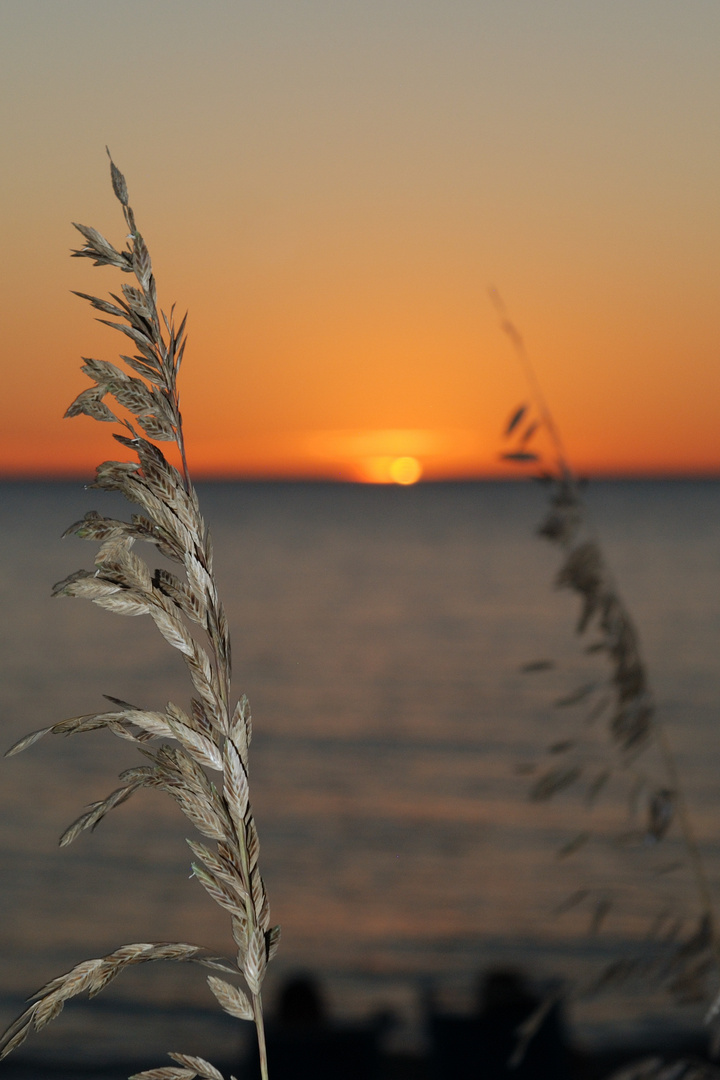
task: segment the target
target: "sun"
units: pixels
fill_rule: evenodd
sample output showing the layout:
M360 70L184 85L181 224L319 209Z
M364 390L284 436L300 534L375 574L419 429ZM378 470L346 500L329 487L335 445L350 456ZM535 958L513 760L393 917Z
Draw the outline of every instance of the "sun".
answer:
M389 473L391 480L398 484L407 486L415 483L421 478L422 472L422 467L417 458L410 456L403 456L393 459L389 467Z
M418 458L412 457L406 454L399 455L391 454L363 454L356 457L352 465L352 475L354 480L362 484L402 484L405 488L410 484L417 484L424 472L422 461Z
M412 485L422 477L423 467L420 461L412 456L373 455L363 457L356 461L354 472L357 480L364 483L377 484L390 484L394 483L404 486Z

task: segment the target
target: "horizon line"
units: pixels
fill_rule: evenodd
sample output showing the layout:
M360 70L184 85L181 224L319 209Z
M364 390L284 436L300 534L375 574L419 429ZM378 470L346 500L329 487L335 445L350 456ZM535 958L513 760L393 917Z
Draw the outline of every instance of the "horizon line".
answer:
M484 483L539 481L543 478L531 471L519 472L507 471L426 475L410 485L405 485L390 481L371 481L338 473L312 472L272 472L246 471L230 472L197 470L192 482L203 483L257 483L340 484L364 487L395 487L435 484ZM677 469L613 469L579 470L575 479L582 482L720 481L720 468L691 470ZM77 470L54 472L0 472L0 484L29 483L79 483L91 487L95 474Z

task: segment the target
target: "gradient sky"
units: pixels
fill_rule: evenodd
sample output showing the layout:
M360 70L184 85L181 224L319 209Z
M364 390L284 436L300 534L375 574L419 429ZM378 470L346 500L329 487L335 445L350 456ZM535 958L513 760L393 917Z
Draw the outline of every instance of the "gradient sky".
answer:
M574 465L583 472L632 473L720 472L720 4L712 0L174 0L3 0L0 15L3 244L0 469L4 475L90 474L95 463L116 453L109 426L61 415L88 380L78 371L81 354L115 360L118 342L68 290L117 291L119 274L66 257L76 242L71 220L91 224L120 244L123 218L110 188L105 143L128 179L132 203L153 257L162 305L191 310L182 397L190 462L196 474L384 477L395 457L417 456L429 478L496 473L500 432L510 411L527 395L520 371L486 294L497 285L522 331Z

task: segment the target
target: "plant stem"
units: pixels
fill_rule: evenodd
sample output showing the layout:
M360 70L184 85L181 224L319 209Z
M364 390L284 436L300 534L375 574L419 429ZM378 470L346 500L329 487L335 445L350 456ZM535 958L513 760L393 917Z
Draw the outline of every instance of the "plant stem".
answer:
M504 304L497 290L490 289L489 294L501 320L502 329L510 339L527 381L540 416L553 444L561 473L564 479L575 484L575 479L570 468L562 440L525 347L524 340L518 329L510 319Z
M253 1009L257 1034L260 1064L261 1076L262 1080L268 1080L268 1070L267 1053L262 1006L261 998L258 994L253 996Z
M177 431L177 444L181 458L183 477L186 491L189 493L190 489L190 477L186 455L182 425L182 420L179 408L179 396L175 390L174 403L178 418Z

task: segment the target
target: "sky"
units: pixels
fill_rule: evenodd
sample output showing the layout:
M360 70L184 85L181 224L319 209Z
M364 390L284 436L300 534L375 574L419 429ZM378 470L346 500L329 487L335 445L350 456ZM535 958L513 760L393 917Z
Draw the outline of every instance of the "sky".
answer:
M501 433L509 415L528 395L527 385L487 292L496 287L517 324L573 465L579 472L603 475L720 474L720 78L720 5L714 0L237 0L3 0L0 10L0 193L4 215L1 319L0 476L91 476L95 464L118 453L108 426L83 417L63 421L64 409L89 382L79 369L81 355L115 361L119 341L70 290L106 295L120 285L116 272L67 257L78 238L71 221L94 226L121 246L124 224L109 183L106 143L128 180L132 204L153 258L161 305L189 311L189 343L180 382L189 463L194 476L318 478L361 480L457 479L503 474Z

